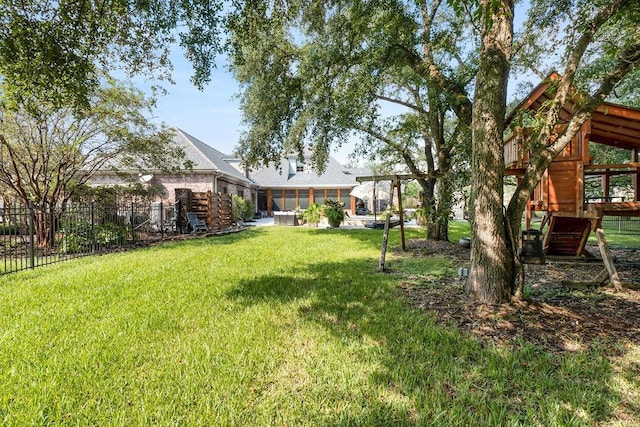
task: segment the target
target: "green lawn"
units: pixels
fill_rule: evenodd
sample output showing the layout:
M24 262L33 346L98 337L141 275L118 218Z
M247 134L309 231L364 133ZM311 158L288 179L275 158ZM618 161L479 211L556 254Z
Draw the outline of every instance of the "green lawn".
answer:
M640 249L640 235L636 234L637 235L630 234L620 233L615 230L604 229L606 239L609 245L614 248L619 248ZM597 239L595 233L591 233L588 242L592 244L597 245Z
M126 253L84 258L38 269L0 277L0 419L4 425L233 425L318 426L353 425L376 426L407 425L574 425L615 424L614 407L640 389L638 378L628 377L608 355L608 349L558 356L524 344L514 349L486 348L452 328L437 326L427 312L409 309L397 288L398 275L377 273L381 230L319 230L304 228L266 227L226 236L172 243ZM425 267L440 275L453 271L445 260L433 260ZM390 247L398 246L398 231L391 231ZM395 260L391 251L387 262L393 268ZM416 230L408 232L408 237L419 237Z

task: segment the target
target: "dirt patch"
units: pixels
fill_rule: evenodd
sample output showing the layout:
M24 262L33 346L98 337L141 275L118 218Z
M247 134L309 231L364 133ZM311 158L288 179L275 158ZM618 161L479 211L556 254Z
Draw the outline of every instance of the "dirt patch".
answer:
M492 342L501 345L511 346L522 340L538 345L555 352L582 351L597 344L615 344L614 348L622 349L628 343L640 344L640 291L626 289L622 292L615 292L609 287L592 287L576 289L567 285L566 281L579 282L592 281L604 268L601 260L597 258L589 262L550 261L545 265L526 265L525 301L496 307L484 305L470 301L466 298L464 290L465 279L457 277L434 278L428 275L403 275L401 286L411 304L436 314L438 321L455 325L461 330L476 336L486 343ZM448 242L432 242L425 239L418 239L408 242L408 252L398 252L397 256L445 256L451 259L454 266L463 267L469 265L469 250ZM635 250L613 249L612 253L622 282L634 282L640 279L640 251ZM592 254L599 254L597 247L587 247Z

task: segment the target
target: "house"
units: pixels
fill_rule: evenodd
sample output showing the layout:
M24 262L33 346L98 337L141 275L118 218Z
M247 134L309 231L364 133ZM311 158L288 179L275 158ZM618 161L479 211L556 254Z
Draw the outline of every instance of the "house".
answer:
M91 185L124 185L139 177L142 182L159 184L164 190L163 201L169 204L176 202L176 193L180 193L184 189L188 189L195 193L204 193L208 192L235 195L242 197L256 204L258 185L229 163L230 156L224 154L178 128L172 128L174 135L174 143L185 151L185 159L193 165L192 169L177 173L155 172L140 176L138 170L126 171L121 171L117 174L110 171L100 171L91 181ZM130 175L129 181L122 177L122 173Z
M300 159L297 154L291 154L282 158L278 165L272 165L250 173L251 179L260 186L258 193L258 209L270 217L274 211L290 211L298 209L305 209L312 203L322 204L326 198L343 202L347 210L354 212L356 207L356 198L350 194L353 188L357 186L356 177L369 174L371 172L361 169L353 169L344 167L334 158L330 156L323 174L318 174L311 165L310 158L310 153L305 153L304 159Z
M339 200L345 203L345 208L353 212L355 208L356 198L350 195L351 190L357 185L356 176L371 174L368 170L346 168L330 156L324 173L318 174L310 165L308 152L305 160L300 160L297 155L284 156L279 165L272 165L249 173L243 173L239 160L222 153L182 130L173 127L175 144L184 150L186 160L193 165L192 169L177 173L156 172L141 176L138 170L112 172L105 170L98 173L91 181L92 186L100 186L125 185L136 180L162 187L164 206L172 205L182 198L185 192L202 195L208 193L227 195L236 195L252 201L257 210L269 216L275 211L305 209L312 203L323 203L325 199Z

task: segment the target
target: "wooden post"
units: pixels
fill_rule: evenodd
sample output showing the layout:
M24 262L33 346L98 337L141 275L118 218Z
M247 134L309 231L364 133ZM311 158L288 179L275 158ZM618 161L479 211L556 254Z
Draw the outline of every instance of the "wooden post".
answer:
M634 191L635 201L640 201L640 168L636 168L636 172L633 176L633 183Z
M610 200L609 191L610 193L610 171L608 168L602 176L602 184L603 190L604 202L609 202Z
M634 201L640 201L640 168L636 168L635 174L632 175L632 183L634 191ZM639 160L639 151L636 147L632 150L631 161L636 164Z
M379 271L384 273L385 269L385 262L387 245L390 226L391 208L391 203L389 203L387 207L387 215L385 221L383 236L380 261L379 264ZM395 182L394 180L391 185L390 194L392 197L394 188Z
M376 193L376 189L377 181L374 180L373 189L373 205L374 221L374 225L377 224L377 208L376 206L377 202Z
M207 193L206 205L207 207L206 217L207 217L206 221L207 225L210 229L214 227L213 216L213 194L211 190L208 190Z
M404 220L401 190L401 186L399 178L396 178L394 185L398 186L397 187L398 205L400 222L401 238L401 248L404 252L406 249L405 239L404 224Z
M622 291L622 286L609 249L605 236L604 232L602 228L597 228L595 232L598 242L599 247L604 263L609 275L610 282L614 287L616 291Z
M532 216L532 208L531 203L529 200L527 203L526 212L525 210L526 218L525 223L526 229L530 229L531 228Z
M584 194L585 190L584 185L584 166L582 162L578 162L576 165L576 186L575 190L576 200L576 213L579 217L584 209Z

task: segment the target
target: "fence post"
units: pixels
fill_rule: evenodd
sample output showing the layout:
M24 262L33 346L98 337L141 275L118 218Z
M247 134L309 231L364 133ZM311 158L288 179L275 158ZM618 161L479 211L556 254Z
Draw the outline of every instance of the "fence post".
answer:
M35 253L34 230L34 209L33 202L30 200L28 205L29 211L29 252L30 262L29 267L33 269L35 266Z
M183 221L182 216L182 200L178 199L176 206L176 228L177 234L182 234Z
M160 202L160 212L159 225L161 232L161 240L164 240L164 229L165 225L164 216L164 207L162 199Z
M136 239L135 232L136 234L135 227L135 212L134 203L132 200L131 205L131 213L130 220L132 236L132 243L135 244Z
M94 253L96 252L96 243L95 222L95 203L91 201L90 206L90 214L91 236L91 252Z

